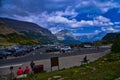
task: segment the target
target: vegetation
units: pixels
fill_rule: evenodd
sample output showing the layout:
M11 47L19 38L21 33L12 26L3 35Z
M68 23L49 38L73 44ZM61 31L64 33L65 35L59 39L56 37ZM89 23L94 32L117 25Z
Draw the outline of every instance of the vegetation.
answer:
M45 36L44 34L44 36L40 33L39 33L32 31L27 32L23 31L19 32L27 36L28 37L32 38L33 39L39 40L40 42L40 44L48 44L56 42L55 41L55 40L48 36Z
M117 39L115 38L119 37L117 36L120 35L120 33L109 33L103 37L102 42L104 44L110 44L115 42L113 41Z
M10 34L5 35L1 34L0 37L0 45L3 46L15 44L25 45L29 45L28 44L30 45L39 43L38 42L37 40L33 40L30 38L24 36L20 34L14 33L12 33Z
M111 51L116 53L120 52L120 35L117 35L117 38L115 39L113 44L112 47Z

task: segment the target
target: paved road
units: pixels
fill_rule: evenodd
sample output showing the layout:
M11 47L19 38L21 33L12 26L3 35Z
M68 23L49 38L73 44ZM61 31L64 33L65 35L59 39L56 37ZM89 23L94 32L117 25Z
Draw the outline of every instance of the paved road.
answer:
M34 61L36 65L42 64L43 66L44 64L44 70L48 72L50 72L51 70L51 66L50 57L57 56L59 56L59 69L69 68L74 66L78 66L81 65L81 61L82 61L84 56L87 55L87 56L90 61L90 62L94 61L103 56L109 53L110 53L110 49L106 48L100 48L100 50L98 51L94 49L83 49L80 51L76 50L72 52L66 53L61 53L63 54L57 53L48 53L40 54L38 49L33 57L33 54L32 53L28 55L17 59L3 60L0 61L1 62L0 65L1 63L0 70L0 75L10 75L11 72L10 69L11 64L14 67L13 70L14 75L16 76L16 72L19 66L21 66L23 70L24 70L26 66L29 66L30 68L30 61L28 61L32 59L36 60ZM54 72L55 69L56 70L58 70L58 67L54 67L52 68ZM26 60L26 62L24 62L22 61ZM18 61L20 62L15 62ZM12 63L7 63L10 62ZM37 58L38 56L38 60ZM22 60L23 58L24 60Z
M82 48L81 50L75 49L75 50L64 53L57 52L47 53L42 49L40 49L30 53L27 55L17 58L10 59L4 60L0 60L0 66L4 66L8 65L19 64L25 62L27 62L32 60L36 61L34 60L39 60L50 59L52 57L63 57L72 56L85 54L98 53L104 52L106 50L110 48L101 48L98 50L97 50L94 48Z

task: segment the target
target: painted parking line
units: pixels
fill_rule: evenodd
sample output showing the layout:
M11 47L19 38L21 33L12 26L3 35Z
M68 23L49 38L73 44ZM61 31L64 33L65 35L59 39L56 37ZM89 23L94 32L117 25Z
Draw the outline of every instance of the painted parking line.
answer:
M10 65L4 66L0 66L0 68L7 68L11 66L15 67L16 66L21 66L23 64L16 64L14 65Z

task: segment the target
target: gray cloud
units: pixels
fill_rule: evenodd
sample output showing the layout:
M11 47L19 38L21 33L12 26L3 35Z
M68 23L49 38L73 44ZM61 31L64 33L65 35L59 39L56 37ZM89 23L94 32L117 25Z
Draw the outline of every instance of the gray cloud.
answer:
M0 12L1 12L0 16L3 17L7 17L15 19L27 21L36 23L44 27L49 29L54 32L66 28L72 28L76 26L78 28L86 26L95 26L101 24L101 26L106 24L97 22L96 25L94 25L96 20L95 21L95 17L99 16L104 13L108 11L109 9L116 8L120 8L120 1L118 0L0 0L1 1ZM94 17L93 16L93 20L85 20L77 21L74 17L78 15L84 13L88 13L100 14ZM108 29L110 30L114 30L113 27L111 28ZM73 17L70 19L68 18L68 16ZM112 26L111 25L111 24L109 25L106 23L107 26ZM110 23L112 23L113 22L107 21ZM101 17L99 18L103 18L105 17ZM66 15L67 17L65 17ZM57 21L57 25L56 23ZM107 30L106 28L105 30Z
M37 14L39 14L45 11L47 11L49 13L56 11L63 11L68 7L72 8L70 9L76 9L74 10L80 13L83 12L88 12L95 11L96 13L100 13L102 11L106 11L110 9L110 8L119 7L120 1L116 0L118 1L114 0L108 0L110 1L106 0L79 0L75 1L71 0L1 0L2 8L1 6L1 11L4 15L6 13L8 15L14 14L21 15L26 15L26 12Z

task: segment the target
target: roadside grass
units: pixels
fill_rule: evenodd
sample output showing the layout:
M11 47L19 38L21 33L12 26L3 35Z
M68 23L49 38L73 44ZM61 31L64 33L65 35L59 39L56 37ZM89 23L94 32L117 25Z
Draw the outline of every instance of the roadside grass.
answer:
M55 77L55 76L59 76L61 79L62 80L114 80L116 78L120 77L120 53L112 53L108 54L97 60L88 64L83 65L67 69L65 69L58 71L50 72L46 73L45 71L45 73L33 74L29 75L27 78L17 79L20 80L60 80L56 78Z
M14 45L15 43L10 43L10 42L0 42L0 46L10 46L10 45ZM16 44L18 44L16 43Z

